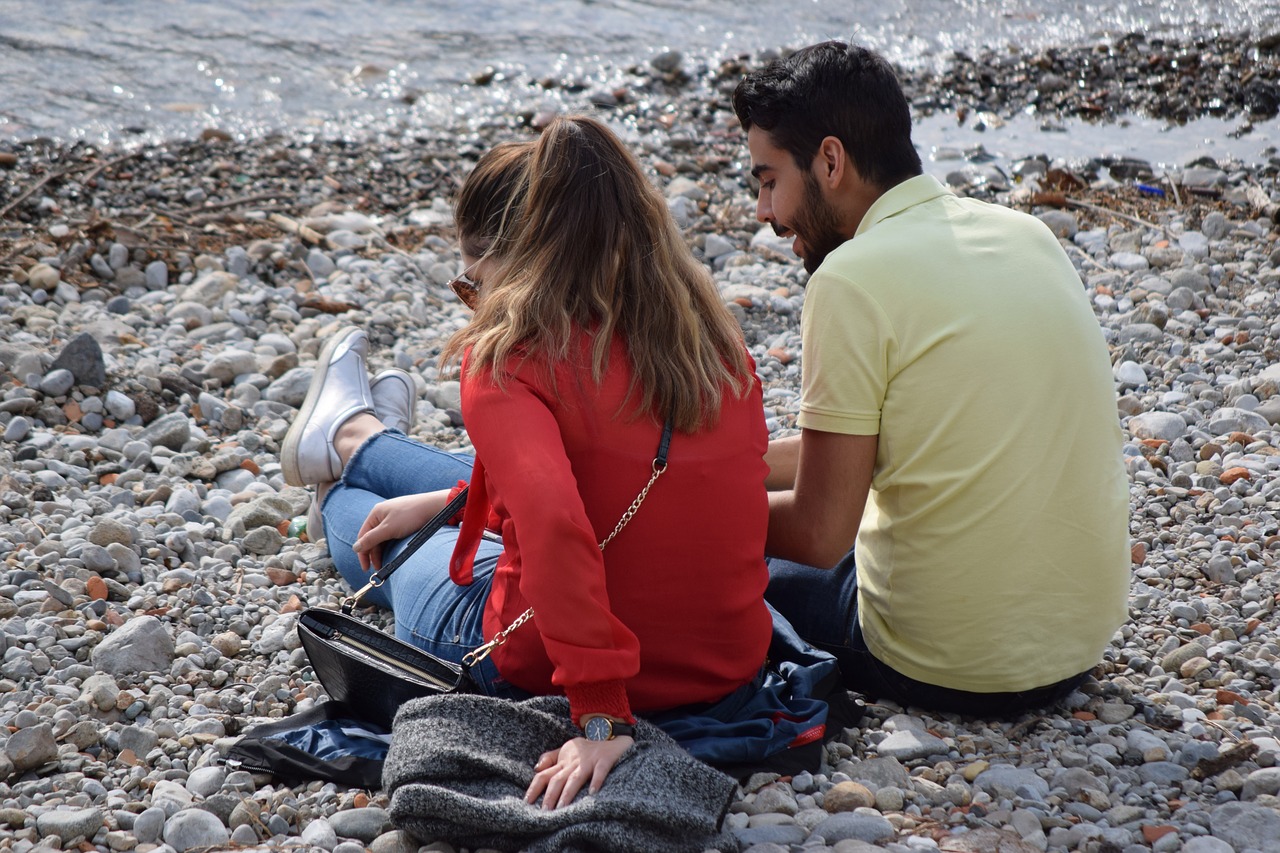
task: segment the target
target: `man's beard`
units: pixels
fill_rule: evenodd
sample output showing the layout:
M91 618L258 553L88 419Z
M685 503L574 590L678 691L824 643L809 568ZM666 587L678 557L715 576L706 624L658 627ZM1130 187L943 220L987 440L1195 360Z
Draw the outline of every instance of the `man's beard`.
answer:
M803 174L805 189L805 201L791 228L800 238L806 251L803 261L806 271L811 274L819 267L829 253L844 243L847 239L838 231L838 219L835 209L823 198L817 179L806 169Z

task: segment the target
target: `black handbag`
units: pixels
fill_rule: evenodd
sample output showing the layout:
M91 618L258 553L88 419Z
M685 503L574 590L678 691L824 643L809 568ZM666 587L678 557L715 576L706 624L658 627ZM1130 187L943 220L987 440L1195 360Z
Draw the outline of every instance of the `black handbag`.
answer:
M351 615L361 598L371 590L382 585L403 562L462 508L466 499L465 489L413 536L402 552L373 575L367 585L344 600L340 612L321 608L307 608L298 619L298 634L313 670L330 697L352 709L360 718L389 729L400 705L413 698L450 693L474 693L478 691L465 666L444 660L365 623Z
M298 634L314 671L330 698L341 702L365 720L390 729L397 709L410 699L443 694L480 692L467 670L485 659L509 634L534 616L530 607L490 641L465 655L461 665L442 659L364 623L350 615L363 596L383 584L396 569L465 505L468 489L464 489L412 537L400 554L371 576L369 583L342 602L341 612L318 608L307 608L298 619ZM673 424L668 418L653 463L651 477L608 536L598 544L601 550L627 525L666 466Z

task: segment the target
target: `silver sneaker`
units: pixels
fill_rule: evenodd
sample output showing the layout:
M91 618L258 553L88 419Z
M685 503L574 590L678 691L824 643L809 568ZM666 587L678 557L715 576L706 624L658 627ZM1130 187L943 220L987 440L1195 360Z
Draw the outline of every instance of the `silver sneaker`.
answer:
M332 442L342 424L357 414L376 411L364 359L369 345L365 331L350 326L338 332L327 342L321 353L300 413L286 434L281 453L281 463L286 483L299 487L339 480L344 466Z
M408 434L414 425L417 388L411 376L405 371L398 368L390 368L376 375L371 384L372 395L376 416L386 427L396 429L403 433Z
M321 483L316 485L316 493L307 514L307 542L317 543L325 538L323 517L321 510L322 505L328 491L334 483Z

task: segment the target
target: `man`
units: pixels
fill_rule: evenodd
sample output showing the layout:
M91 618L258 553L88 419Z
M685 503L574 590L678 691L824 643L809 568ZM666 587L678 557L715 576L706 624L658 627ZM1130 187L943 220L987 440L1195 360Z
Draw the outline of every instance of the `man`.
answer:
M733 97L760 186L757 217L788 237L810 273L802 322L803 372L799 435L770 446L769 598L812 643L837 653L850 688L905 704L982 716L1011 714L1061 699L1085 679L1126 614L1128 577L1127 488L1108 352L1076 271L1050 231L1033 216L955 196L923 171L910 137L910 109L893 71L881 57L860 47L827 41L747 75Z

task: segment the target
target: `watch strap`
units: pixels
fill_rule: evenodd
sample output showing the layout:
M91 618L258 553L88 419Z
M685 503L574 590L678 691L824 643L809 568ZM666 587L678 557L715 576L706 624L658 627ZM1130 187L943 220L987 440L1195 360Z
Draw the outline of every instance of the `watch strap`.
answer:
M611 739L622 736L629 736L634 737L635 733L635 726L625 723L617 722L610 720Z
M622 736L629 736L634 737L635 729L633 725L615 720L608 717L601 716L593 718L581 726L584 736L593 741L602 742ZM591 729L597 729L602 726L607 727L608 734L604 737L599 737L599 731L593 733Z

